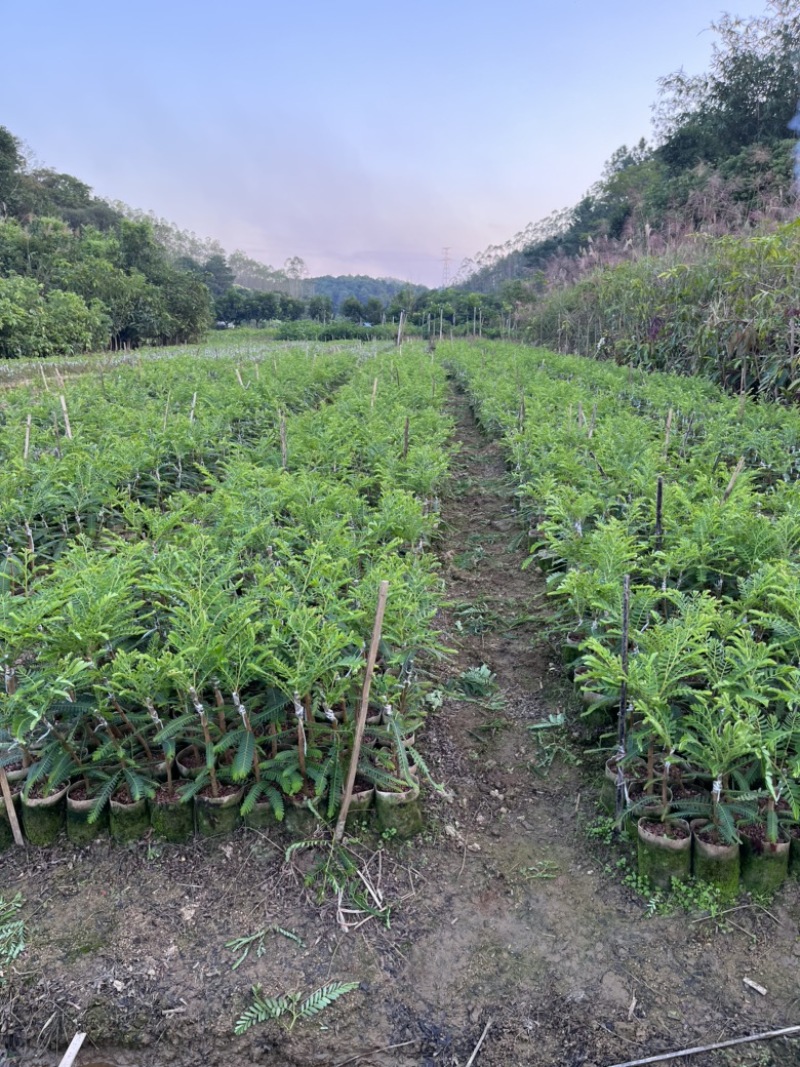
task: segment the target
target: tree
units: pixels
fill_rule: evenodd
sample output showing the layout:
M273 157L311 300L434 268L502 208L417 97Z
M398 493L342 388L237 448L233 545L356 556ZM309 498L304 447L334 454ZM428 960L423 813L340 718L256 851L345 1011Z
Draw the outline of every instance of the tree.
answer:
M360 301L355 296L351 296L342 301L340 311L342 316L356 323L360 323L364 318L365 313L364 308Z
M674 170L686 169L701 161L714 162L737 153L748 144L767 143L784 138L796 113L800 72L800 10L794 0L767 0L768 14L744 19L725 14L711 26L719 38L713 47L710 71L701 75L687 75L682 69L659 81L661 98L656 110L656 126L661 139L658 155Z
M314 320L325 323L331 319L333 314L333 306L330 297L317 295L308 299L308 317Z
M379 324L382 322L384 314L384 306L381 300L376 297L370 297L363 306L363 319L373 325Z

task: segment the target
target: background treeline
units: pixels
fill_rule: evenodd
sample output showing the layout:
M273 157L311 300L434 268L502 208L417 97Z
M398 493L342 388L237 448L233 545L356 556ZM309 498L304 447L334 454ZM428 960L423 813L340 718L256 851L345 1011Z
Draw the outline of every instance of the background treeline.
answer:
M215 323L271 327L274 336L327 339L396 334L391 324L427 289L390 279L373 279L361 276L310 278L302 258L290 257L280 269L255 261L239 250L228 256L218 242L184 231L150 213L134 210L119 202L109 203L93 195L88 185L71 175L29 165L19 139L0 125L0 358L64 356L91 350L195 342Z
M693 77L682 71L662 78L655 113L656 142L618 148L600 179L577 205L527 228L502 247L492 248L465 267L469 289L498 293L515 308L520 337L558 349L684 372L707 372L722 384L781 395L795 390L799 235L791 220L797 217L796 161L800 80L800 7L786 0L768 0L765 15L744 20L726 14L712 27L717 35L708 72Z

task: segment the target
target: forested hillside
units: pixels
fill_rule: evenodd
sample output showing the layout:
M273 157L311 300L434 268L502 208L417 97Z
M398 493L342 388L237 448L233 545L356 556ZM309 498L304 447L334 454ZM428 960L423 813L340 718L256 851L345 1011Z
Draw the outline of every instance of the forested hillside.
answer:
M695 76L681 71L660 78L660 95L655 107L655 140L621 147L612 155L600 179L578 204L523 230L502 247L490 248L467 267L469 289L499 293L513 303L520 336L552 347L670 369L706 371L725 384L779 394L795 388L797 289L800 236L796 227L797 189L793 167L796 161L800 78L800 9L786 0L768 0L764 17L745 19L726 14L714 25L715 41L709 71Z

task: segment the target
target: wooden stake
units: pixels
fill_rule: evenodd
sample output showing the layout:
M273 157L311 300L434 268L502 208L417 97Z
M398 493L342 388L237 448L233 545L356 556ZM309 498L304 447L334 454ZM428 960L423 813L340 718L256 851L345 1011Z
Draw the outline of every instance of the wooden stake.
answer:
M72 1067L86 1037L87 1033L77 1033L73 1038L58 1066L59 1067Z
M343 792L341 807L334 835L334 843L341 843L343 838L354 785L368 710L371 683L379 648L386 602L388 594L388 581L382 581L379 588L378 599L371 643L368 658L358 718L356 724L349 769Z
M636 1060L631 1060L611 1065L611 1067L638 1067L681 1057L690 1056L743 1044L785 1036L800 1034L800 1025L733 1039L722 1042L701 1046L697 1046Z
M40 363L39 367L41 375L45 389L45 391L49 393L50 391L48 382L44 372L43 366Z
M28 414L26 422L25 440L24 443L23 459L27 461L29 454L30 438L32 419L31 414Z
M60 403L64 417L66 438L71 439L73 437L71 429L67 406L64 394L60 394Z
M287 469L288 458L287 435L286 418L282 412L280 418L279 431L280 437L281 459L281 466L283 470Z
M190 424L194 423L196 405L197 397L197 391L193 395L193 396L189 419Z
M671 407L668 412L666 423L664 447L664 454L666 455L668 451L670 441L672 420L673 420L673 410Z
M727 502L744 467L745 463L745 458L743 455L738 462L736 467L733 472L727 487L723 495L722 502L723 503Z
M60 389L64 389L64 382L62 377L59 371L57 366L54 366L54 372Z
M239 368L235 368L235 373L238 381L243 390L245 388Z
M378 385L378 377L375 377L373 385L371 400L371 409L374 409Z
M655 527L654 533L655 539L655 547L656 551L661 551L663 547L663 477L659 476L657 480L656 510Z
M597 413L597 406L596 402L593 406L591 419L588 430L587 436L590 441L593 436L594 431L596 427Z
M621 653L622 678L618 716L618 753L620 757L624 756L626 741L627 694L629 616L630 604L630 574L624 576L623 592L622 617ZM618 820L621 816L625 805L624 790L624 776L620 762L618 762L616 788L616 815Z
M404 461L407 459L409 446L409 442L410 422L408 414L405 419L403 443L402 458Z
M162 432L166 432L169 411L169 407L171 392L168 392L167 399L165 404L165 408L163 422Z
M6 771L4 767L0 767L0 787L1 788L8 820L11 828L14 841L17 846L24 847L24 840L21 832L8 781Z

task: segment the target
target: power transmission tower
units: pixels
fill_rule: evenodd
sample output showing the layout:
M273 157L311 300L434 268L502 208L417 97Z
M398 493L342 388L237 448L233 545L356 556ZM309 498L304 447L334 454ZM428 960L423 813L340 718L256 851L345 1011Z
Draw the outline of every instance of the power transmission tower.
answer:
M450 248L445 246L442 250L442 288L447 288L450 278Z

